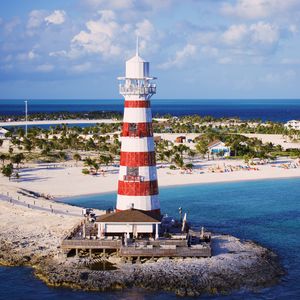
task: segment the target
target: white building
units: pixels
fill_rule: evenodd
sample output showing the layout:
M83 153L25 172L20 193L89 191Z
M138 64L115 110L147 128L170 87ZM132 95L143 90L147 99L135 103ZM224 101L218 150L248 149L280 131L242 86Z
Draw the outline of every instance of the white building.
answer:
M5 139L5 134L9 131L5 129L1 127L0 127L0 139Z
M95 222L98 227L98 238L100 239L110 235L120 235L120 233L123 237L125 233L127 238L136 238L143 235L150 236L156 239L158 238L159 231L158 227L161 223L160 219L161 219L160 215L148 211L144 211L131 208L131 209L120 211L113 213L106 214L98 217Z
M285 128L290 129L300 130L300 120L291 120L289 121L285 124L284 125Z
M227 147L223 142L219 140L216 140L212 142L208 145L208 150L210 155L219 155L223 157L227 157L230 156L230 147Z

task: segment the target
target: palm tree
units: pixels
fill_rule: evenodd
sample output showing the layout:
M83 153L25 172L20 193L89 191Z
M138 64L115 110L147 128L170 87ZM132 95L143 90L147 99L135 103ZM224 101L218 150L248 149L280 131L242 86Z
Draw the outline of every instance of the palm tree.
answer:
M76 167L78 162L79 161L81 160L81 157L79 153L75 153L73 156L73 158L76 162Z
M204 157L207 152L208 154L208 142L206 140L202 140L202 138L196 145L195 147L197 152Z
M13 173L13 165L11 163L7 165L2 167L2 173L4 176L9 178L9 182Z
M3 153L0 154L0 159L2 162L2 166L3 168L6 159L8 159L8 155Z
M21 161L25 159L25 157L23 153L18 153L11 157L11 162L17 164L17 169L19 169L19 164L23 162Z
M174 156L173 160L174 164L180 168L183 168L184 164L184 162L181 156L179 155L181 154L176 153Z

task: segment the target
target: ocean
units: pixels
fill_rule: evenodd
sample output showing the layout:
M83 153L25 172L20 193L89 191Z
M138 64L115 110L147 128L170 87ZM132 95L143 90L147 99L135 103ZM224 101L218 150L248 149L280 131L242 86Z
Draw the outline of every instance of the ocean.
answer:
M285 122L294 119L300 119L300 100L289 100L285 99L279 100L221 100L200 100L180 99L172 100L173 99L164 100L154 99L151 102L153 115L159 114L161 115L170 114L174 116L197 114L204 116L208 115L216 117L238 117L243 120L256 119L260 119L264 121L271 120L269 121ZM60 111L79 112L104 111L110 111L123 112L123 100L117 100L28 100L28 107L29 113L38 112L56 112ZM0 115L23 115L25 109L23 100L0 100Z
M200 299L228 300L247 299L251 300L258 299L300 299L300 241L299 237L300 227L300 178L289 179L207 184L160 188L160 198L162 211L174 216L178 216L178 209L180 205L188 215L188 219L196 225L204 225L207 229L212 231L231 234L242 239L251 239L266 247L270 248L278 254L281 262L287 273L278 285L253 292L247 291L241 291L225 296L211 296L205 295ZM0 268L0 299L39 299L48 300L60 299L64 300L71 299L146 299L165 300L178 299L175 295L164 292L153 292L137 289L120 292L98 293L77 291L61 288L50 288L38 280L34 278L31 269L25 268ZM116 193L109 194L82 196L63 200L64 202L79 206L99 208L103 209L115 206Z

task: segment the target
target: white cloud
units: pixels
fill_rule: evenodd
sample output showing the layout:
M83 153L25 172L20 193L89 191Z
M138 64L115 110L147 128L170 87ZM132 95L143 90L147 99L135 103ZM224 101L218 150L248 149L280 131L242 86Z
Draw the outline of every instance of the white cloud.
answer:
M272 44L278 42L279 38L279 31L277 26L267 23L261 22L257 22L259 23L253 24L249 28L253 42L257 43Z
M21 53L16 56L16 59L20 61L27 61L32 60L36 58L37 58L38 55L32 50L26 53Z
M201 51L205 56L210 57L217 57L219 54L219 50L217 48L209 46L203 46L201 49Z
M237 0L236 4L232 4L228 2L224 3L222 8L222 12L227 15L241 17L239 18L254 19L264 18L275 14L283 14L284 12L293 11L294 7L299 6L299 0Z
M232 63L232 58L228 57L223 57L219 59L218 62L220 64L225 64L223 65L228 64Z
M72 66L71 69L72 72L79 73L86 72L91 69L92 65L90 62L85 62L85 63Z
M106 56L116 55L120 54L121 49L117 44L116 36L121 33L122 29L119 24L115 21L115 14L112 10L99 11L100 17L98 20L91 20L86 23L87 30L83 30L73 37L71 47L75 48L78 47L84 51L88 53L98 53L102 54Z
M82 2L86 5L90 7L95 9L104 7L107 9L127 9L132 8L134 4L134 0L108 0L110 1L104 0L83 0Z
M157 42L160 36L160 33L156 30L154 26L148 19L145 19L140 22L139 22L135 25L136 27L135 32L134 32L136 36L139 36L139 47L141 51L141 52L145 53L150 52L155 52L158 48L159 46Z
M194 57L196 53L197 48L195 45L191 44L187 44L183 49L176 52L175 57L175 58L166 62L161 65L160 66L161 69L168 69L172 67L180 67L190 59Z
M152 0L108 0L110 1L104 0L81 0L81 1L84 5L93 9L99 9L124 10L134 12L142 11L147 10L152 10L154 11L168 8L171 4L175 2L174 0L164 0L160 1Z
M41 64L43 65L39 65L36 67L36 71L44 73L46 73L50 72L54 70L54 66L51 64Z
M52 24L59 25L64 23L65 21L66 15L65 11L61 10L55 10L53 13L44 18L45 22L48 24Z
M19 18L18 17L14 17L13 19L6 23L5 22L4 29L6 34L8 34L12 33L15 28L20 24L21 24L21 22ZM1 21L0 23L1 25Z
M264 22L259 22L249 25L242 24L238 25L233 25L228 28L222 35L222 41L228 46L233 48L236 53L242 54L242 53L251 55L256 54L271 53L276 47L278 43L280 38L280 34L279 29L276 25Z
M224 32L222 37L223 37L224 42L228 44L233 44L238 43L247 35L248 31L246 25L242 24L240 25L232 25L228 30Z
M29 16L27 24L27 28L30 29L34 29L39 27L43 24L46 13L44 10L34 10L29 13Z

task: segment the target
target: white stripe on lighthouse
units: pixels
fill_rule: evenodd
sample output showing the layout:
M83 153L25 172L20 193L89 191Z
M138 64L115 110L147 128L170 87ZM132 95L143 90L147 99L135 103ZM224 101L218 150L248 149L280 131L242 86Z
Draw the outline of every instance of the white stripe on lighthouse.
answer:
M154 144L153 137L145 137L141 138L129 137L122 137L121 140L121 151L124 152L153 152L154 150Z
M129 208L133 207L136 209L151 211L152 210L160 209L159 198L158 200L158 195L146 196L130 196L118 195L117 198L117 209L120 210L124 210L131 209Z
M128 123L148 123L152 122L152 117L151 108L126 108L125 107L124 112L123 122Z
M152 181L157 180L157 175L156 166L150 166L148 167L139 167L139 176L141 176L143 181ZM124 176L128 175L127 174L127 167L125 166L120 166L119 173L119 180L125 181L124 180Z

